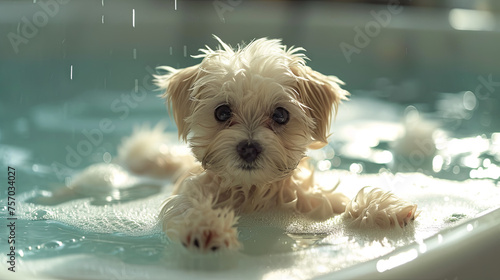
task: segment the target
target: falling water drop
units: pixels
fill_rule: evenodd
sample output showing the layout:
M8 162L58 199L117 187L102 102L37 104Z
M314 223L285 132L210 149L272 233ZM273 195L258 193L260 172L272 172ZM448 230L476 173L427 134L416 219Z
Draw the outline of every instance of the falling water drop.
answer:
M135 29L135 9L132 9L132 25Z

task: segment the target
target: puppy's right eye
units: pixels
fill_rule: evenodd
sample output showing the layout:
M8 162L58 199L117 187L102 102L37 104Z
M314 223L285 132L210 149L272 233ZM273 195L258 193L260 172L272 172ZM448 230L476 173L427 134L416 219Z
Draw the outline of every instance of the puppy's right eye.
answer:
M232 112L230 108L227 104L224 104L220 105L216 108L214 113L216 120L220 122L224 122L230 119L232 115Z

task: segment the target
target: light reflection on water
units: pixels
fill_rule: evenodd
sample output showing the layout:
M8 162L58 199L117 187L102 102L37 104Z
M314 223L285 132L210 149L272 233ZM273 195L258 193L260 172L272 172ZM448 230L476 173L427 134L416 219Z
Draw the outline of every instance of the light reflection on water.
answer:
M417 107L430 107L420 105L403 107L395 104L385 103L366 97L366 93L360 92L357 98L355 93L351 102L361 101L362 108L351 108L348 102L344 105L350 110L365 115L359 118L352 117L338 121L333 126L335 133L326 149L334 150L334 157L326 157L320 152L314 152L309 155L317 162L317 168L324 171L327 166L348 170L354 173L378 173L382 171L403 172L421 172L434 177L454 180L479 179L499 179L500 151L500 133L492 129L498 128L500 124L491 122L485 125L477 115L483 116L487 111L478 111L487 100L479 99L471 90L459 93L441 93L436 101L434 111L425 110L420 111ZM379 111L394 111L389 118L385 112L384 117L376 117ZM478 135L473 132L479 129L486 132Z

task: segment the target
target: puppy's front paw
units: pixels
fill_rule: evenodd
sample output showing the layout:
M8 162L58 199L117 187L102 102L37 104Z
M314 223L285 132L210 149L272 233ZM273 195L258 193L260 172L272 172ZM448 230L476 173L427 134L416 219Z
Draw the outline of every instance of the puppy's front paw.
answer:
M353 200L347 204L345 212L346 218L351 220L349 225L359 227L368 227L391 228L398 226L402 228L417 217L419 213L416 213L417 205L403 200L391 193L377 188L368 191L368 187L361 189Z
M238 250L241 246L237 238L237 231L234 226L237 221L233 211L228 209L210 209L210 211L203 213L199 213L199 216L190 215L186 215L188 222L184 230L180 230L179 239L183 246L192 251L205 252L224 250Z

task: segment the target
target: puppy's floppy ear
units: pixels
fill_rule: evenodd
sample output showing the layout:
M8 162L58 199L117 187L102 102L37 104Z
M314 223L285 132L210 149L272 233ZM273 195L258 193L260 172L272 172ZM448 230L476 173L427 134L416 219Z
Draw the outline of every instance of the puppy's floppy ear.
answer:
M327 139L329 136L329 131L332 118L334 114L336 115L341 100L345 100L350 93L343 89L339 86L344 84L341 80L334 76L326 76L302 64L297 64L291 67L292 72L297 78L297 85L296 89L299 95L299 101L303 104L308 107L309 114L313 120L315 125L312 135L313 142L309 147L315 149L320 148L327 144Z
M198 76L199 70L199 64L182 69L176 69L168 66L158 67L158 69L168 71L169 73L162 75L154 75L156 85L161 89L165 89L166 91L161 97L166 99L166 102L170 113L172 113L178 129L179 137L186 141L190 130L190 125L186 122L186 118L191 115L192 107L191 93L193 89L193 85Z

